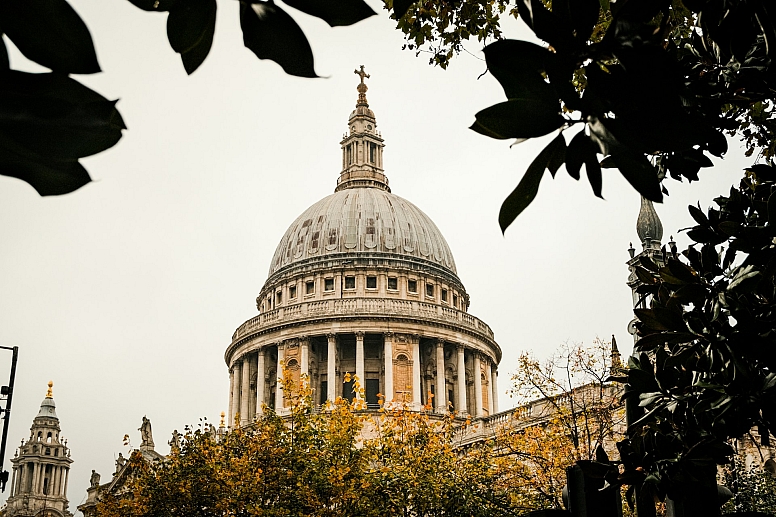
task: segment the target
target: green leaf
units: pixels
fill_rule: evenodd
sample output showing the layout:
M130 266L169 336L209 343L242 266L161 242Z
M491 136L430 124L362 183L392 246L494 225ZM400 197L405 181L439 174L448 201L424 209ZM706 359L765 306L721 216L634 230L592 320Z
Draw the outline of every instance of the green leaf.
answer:
M68 161L98 153L116 144L121 137L125 125L115 106L115 101L110 101L71 78L60 74L31 74L15 71L6 71L0 78L0 135L8 142L12 142L43 160Z
M164 12L168 11L174 7L178 0L129 0L132 4L141 9L147 11L153 11Z
M307 14L320 18L333 27L338 26L349 26L376 14L368 4L361 0L284 0L284 3Z
M100 70L91 36L86 25L66 0L4 0L0 5L0 15L5 33L25 57L56 72L68 74L89 74L99 72Z
M314 78L318 77L314 69L314 61L311 47L302 30L288 14L272 2L268 1L249 4L240 3L240 18L244 44L261 59L269 59L280 65L287 74L302 77Z
M475 115L476 123L469 128L475 131L497 139L520 138L533 138L543 136L563 126L564 120L560 113L559 103L551 104L530 99L515 98L492 106L481 111ZM488 133L481 131L481 127L485 129Z
M552 160L555 153L565 146L565 141L561 133L551 142L546 146L534 160L513 192L506 198L501 207L499 215L499 224L503 232L534 199L537 194L540 182L546 169Z
M553 87L545 81L542 73L553 66L557 59L555 55L547 49L533 43L517 40L499 40L485 47L483 51L485 55L488 70L501 85L507 98L524 98L550 103L557 102L558 96Z
M754 265L750 264L745 266L740 267L733 276L733 278L727 288L728 291L733 290L745 281L756 277L762 274L760 271L755 269Z
M167 31L168 39L173 50L181 55L184 66L188 74L193 73L202 63L209 53L212 45L215 28L217 4L215 0L188 0L177 3L170 11L167 22Z

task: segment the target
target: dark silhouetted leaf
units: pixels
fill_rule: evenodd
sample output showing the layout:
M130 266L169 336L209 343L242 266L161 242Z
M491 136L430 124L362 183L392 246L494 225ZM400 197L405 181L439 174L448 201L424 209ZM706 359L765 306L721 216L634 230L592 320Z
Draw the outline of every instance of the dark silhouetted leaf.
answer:
M54 71L69 74L88 74L100 71L91 36L87 27L79 16L65 0L4 0L0 5L0 18L3 22L3 30L25 57Z
M696 207L692 205L688 205L688 210L691 216L699 225L704 226L708 226L709 222L706 216L699 207Z
M415 2L414 0L393 0L393 12L392 17L397 20L403 17L409 9Z
M68 161L100 152L116 144L121 137L121 132L125 127L122 119L115 107L115 101L110 101L71 78L60 74L31 74L14 71L3 72L0 82L0 133L6 142L13 142L19 146L17 153L22 154L24 149L43 160Z
M542 73L555 65L549 64L556 59L555 55L547 49L532 43L518 40L500 40L485 47L484 52L488 69L503 87L507 98L522 98L546 102L550 104L557 102L558 96L553 87L545 81Z
M170 10L179 0L129 0L132 4L141 9L147 11L154 11L165 12ZM187 0L180 0L185 1Z
M548 164L547 168L550 172L553 178L554 178L559 168L563 165L565 161L566 149L565 137L563 137L563 133L559 133L560 140L557 144L552 155Z
M574 136L568 146L566 154L566 168L567 172L574 180L580 180L580 172L582 165L585 161L586 155L589 151L589 148L591 143L589 137L585 134L584 129Z
M31 156L29 152L19 152L18 146L12 142L8 142L0 132L0 174L20 179L31 185L41 196L60 195L66 194L78 189L92 180L83 166L76 161L51 161L39 156Z
M621 173L625 178L641 195L650 200L656 202L662 202L663 195L660 189L660 183L655 169L643 155L630 152L621 148L616 150L612 149L612 159Z
M363 0L284 0L284 3L305 13L319 18L323 20L331 26L346 26L354 24L376 14Z
M582 43L586 42L590 37L596 24L598 21L600 9L600 0L575 0L568 3L571 15L571 22L574 29L576 38Z
M188 0L177 3L170 11L167 22L167 31L168 39L173 50L181 55L184 67L189 75L194 72L201 64L209 53L212 43L215 29L217 5L215 0Z
M476 122L470 129L492 137L501 139L514 138L532 138L545 135L559 128L565 122L559 111L559 104L550 104L529 99L509 99L511 100L494 105L475 114ZM485 128L490 134L478 130L479 127Z
M0 35L0 71L9 70L9 61L7 51L2 35Z
M269 59L280 65L286 73L296 76L312 78L318 77L314 69L314 60L310 45L302 30L290 16L278 6L270 2L260 2L251 4L240 3L240 18L244 44L261 59Z
M585 156L585 167L588 179L595 196L603 199L602 192L602 172L596 156L595 148L592 143L589 146L589 151Z
M533 31L537 37L553 46L554 48L562 50L567 50L575 46L572 31L572 27L560 17L549 11L544 5L541 0L517 0L517 4L519 15L524 21Z
M541 179L545 170L553 159L553 155L565 146L565 140L560 133L553 141L549 143L534 160L513 192L506 198L501 207L499 215L499 224L503 232L532 201L536 197Z

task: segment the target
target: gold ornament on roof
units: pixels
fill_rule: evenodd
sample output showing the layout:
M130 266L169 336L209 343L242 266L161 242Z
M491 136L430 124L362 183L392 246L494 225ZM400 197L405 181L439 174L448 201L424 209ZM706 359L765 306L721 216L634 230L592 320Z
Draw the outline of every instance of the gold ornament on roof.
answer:
M48 388L46 396L46 398L53 398L53 381L50 380L48 383Z

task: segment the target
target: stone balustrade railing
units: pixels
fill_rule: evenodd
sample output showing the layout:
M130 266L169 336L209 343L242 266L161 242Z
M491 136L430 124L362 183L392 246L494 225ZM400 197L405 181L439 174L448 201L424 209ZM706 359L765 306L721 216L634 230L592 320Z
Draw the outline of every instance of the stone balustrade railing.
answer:
M324 315L336 316L357 315L381 315L415 317L443 323L452 323L485 335L492 340L494 336L490 327L479 319L467 313L451 308L433 304L408 300L401 300L382 298L347 298L305 302L287 306L264 312L247 321L237 328L232 337L232 343L250 334L272 325L279 321L290 322L299 321Z

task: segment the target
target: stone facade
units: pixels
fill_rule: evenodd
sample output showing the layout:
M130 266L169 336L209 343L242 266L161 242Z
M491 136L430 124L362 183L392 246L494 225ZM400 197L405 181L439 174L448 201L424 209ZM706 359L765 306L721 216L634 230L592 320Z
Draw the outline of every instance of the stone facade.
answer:
M277 380L284 367L295 380L308 377L316 405L340 397L353 398L352 375L358 377L368 409L378 410L380 401L406 403L417 409L428 405L441 414L450 408L478 419L498 412L497 368L502 354L488 325L468 313L469 297L456 272L454 260L445 239L428 216L410 202L392 193L383 169L384 142L366 98L366 75L361 67L356 108L348 119L349 132L342 139L342 168L334 193L311 206L290 226L276 249L267 279L256 300L259 313L236 329L224 357L230 373L229 425L247 426L266 405L283 414L285 401Z
M49 517L67 517L72 515L68 510L67 488L70 465L73 461L66 441L60 438L60 427L52 392L53 382L48 382L49 389L31 426L29 440L22 442L11 462L13 471L10 487L10 495L5 506L0 512L0 517L34 516Z

